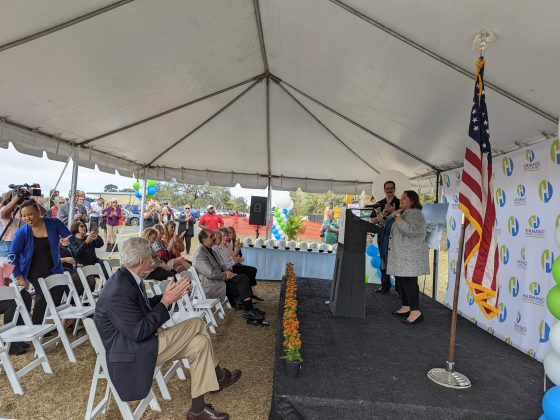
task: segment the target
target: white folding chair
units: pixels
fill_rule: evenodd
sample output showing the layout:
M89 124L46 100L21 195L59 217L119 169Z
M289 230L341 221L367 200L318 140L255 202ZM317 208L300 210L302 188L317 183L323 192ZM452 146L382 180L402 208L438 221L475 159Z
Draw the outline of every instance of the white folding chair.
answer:
M93 307L95 307L95 303L101 289L102 285L104 285L106 281L105 275L99 263L95 264L77 268L77 272L81 282L84 289L84 292L81 299L82 304L88 304ZM87 278L92 275L96 277L101 281L96 282L96 286L93 292L91 290L88 283Z
M19 395L23 395L23 390L18 379L36 367L41 365L45 373L53 373L40 340L47 333L55 329L55 325L33 325L18 288L13 285L6 287L0 287L0 301L11 300L15 300L16 308L12 321L0 327L0 373L3 368L6 372L9 381L14 393ZM9 356L9 352L10 344L14 342L31 342L35 349L35 357L30 363L18 371L13 368ZM23 320L25 325L16 325L20 315Z
M205 319L207 323L209 322L205 311L198 311L193 308L192 305L184 305L184 299L188 300L188 293L171 306L170 313L170 319L162 325L165 329L189 319L196 318ZM168 285L174 280L172 278L159 282L155 289L157 293L155 294L163 294ZM179 273L176 278L181 279Z
M84 324L86 331L90 338L90 341L97 355L85 416L85 420L93 420L100 414L104 414L108 409L111 396L114 398L120 411L121 415L124 420L136 420L141 418L148 406L154 411L161 412L161 408L152 389L151 388L146 398L140 401L134 412L127 402L121 400L109 376L106 357L106 352L102 342L101 338L93 320L88 318L84 320ZM107 382L106 390L103 398L94 408L95 399L98 383L100 379L105 379Z
M195 309L204 309L209 310L209 315L212 321L212 324L217 327L217 323L215 319L214 314L218 315L220 319L225 319L225 312L220 299L214 298L207 298L202 285L195 268L191 267L188 271L190 273L191 277L192 290L191 297L192 304ZM183 272L182 275L187 272Z
M103 263L108 275L111 276L114 272L113 268L119 268L121 264L120 263L120 259L112 259L106 260L107 259L103 260Z
M77 324L88 317L94 313L95 308L91 306L83 306L69 273L65 273L52 275L46 278L39 278L39 283L47 304L43 325L52 320L58 331L59 336L45 343L45 347L61 341L71 363L76 363L76 358L72 349L88 340L88 335L86 334L72 342L70 342L64 328L64 321L68 319L74 319ZM69 289L67 296L59 306L55 306L50 290L57 286L65 286ZM75 331L78 329L75 325ZM73 302L75 306L71 306Z

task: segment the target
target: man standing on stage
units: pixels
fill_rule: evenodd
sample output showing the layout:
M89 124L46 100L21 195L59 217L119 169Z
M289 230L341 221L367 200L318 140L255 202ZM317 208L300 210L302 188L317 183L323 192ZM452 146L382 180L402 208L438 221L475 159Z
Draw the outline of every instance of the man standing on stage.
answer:
M395 195L396 187L394 181L385 181L384 186L385 198L375 203L373 212L370 217L370 223L378 223L381 216L376 212L379 211L385 218L400 208L400 200ZM382 266L381 270L382 274L381 283L381 287L375 290L378 293L389 293L391 285L390 280L390 276L386 274L386 266ZM378 236L378 242L379 249L381 249L383 240L388 240L390 230L385 236L385 231L381 237Z

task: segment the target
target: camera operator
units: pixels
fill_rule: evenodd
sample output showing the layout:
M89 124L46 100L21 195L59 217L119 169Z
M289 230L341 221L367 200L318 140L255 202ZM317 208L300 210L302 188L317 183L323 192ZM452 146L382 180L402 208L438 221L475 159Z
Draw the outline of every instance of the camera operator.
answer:
M76 201L74 204L74 221L86 222L88 213L87 209L84 204L85 194L84 196L77 194L80 192L77 192L76 197ZM68 225L68 220L70 209L70 200L59 208L57 218L62 221L66 225Z

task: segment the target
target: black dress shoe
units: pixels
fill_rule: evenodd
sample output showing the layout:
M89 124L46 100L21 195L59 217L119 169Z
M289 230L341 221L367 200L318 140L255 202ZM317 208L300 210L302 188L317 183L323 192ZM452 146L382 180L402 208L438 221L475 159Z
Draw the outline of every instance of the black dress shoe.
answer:
M413 321L410 321L407 319L400 320L407 325L411 325L419 323L423 321L424 320L423 315L424 314L420 314L420 316Z
M389 293L390 289L385 288L381 287L377 289L376 288L375 293L384 294Z
M393 311L391 314L395 316L399 316L408 317L410 313L410 311L404 312Z
M262 302L264 301L264 299L258 296L253 295L252 298L252 299L257 301Z
M232 385L237 382L240 378L242 374L241 370L237 369L235 369L231 371L225 368L223 369L225 373L222 379L218 381L218 382L220 389L218 390L222 390L222 389ZM215 391L213 392L217 392L219 391Z
M257 308L253 308L253 310L252 311L263 316L266 315L266 312Z
M245 319L249 319L264 320L264 316L256 312L253 310L251 311L245 311L245 313L243 315Z
M196 414L189 411L187 414L187 420L229 420L229 414L215 411L211 405L208 403L204 410L200 413Z

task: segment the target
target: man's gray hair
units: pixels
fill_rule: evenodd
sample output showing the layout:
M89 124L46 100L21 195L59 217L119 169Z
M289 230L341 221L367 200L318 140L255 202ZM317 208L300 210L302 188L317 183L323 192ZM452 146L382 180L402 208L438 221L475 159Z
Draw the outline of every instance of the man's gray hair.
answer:
M145 239L137 237L133 237L126 240L123 245L122 249L120 253L121 261L121 265L129 269L133 268L139 264L141 259L147 258L151 258L152 254L151 246L149 241Z

